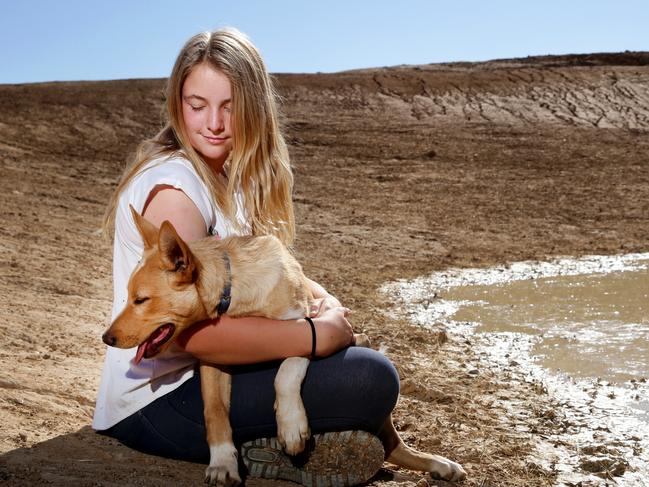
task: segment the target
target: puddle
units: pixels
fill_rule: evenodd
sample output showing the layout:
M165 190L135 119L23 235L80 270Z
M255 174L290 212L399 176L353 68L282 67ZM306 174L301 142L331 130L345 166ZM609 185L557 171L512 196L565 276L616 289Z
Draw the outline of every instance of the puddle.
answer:
M639 261L637 269L611 273L537 278L492 285L461 286L444 291L442 299L461 303L458 309L450 318L454 321L477 323L476 332L503 332L508 331L533 335L539 338L532 350L532 354L538 363L549 369L579 379L599 379L611 383L622 384L626 382L646 380L649 373L649 282L648 261ZM642 411L641 417L649 424L649 402L634 402L629 404Z
M574 446L553 451L562 458L558 466L560 486L584 481L594 486L602 480L588 473L594 471L591 463L615 456L624 464L613 475L620 485L649 486L649 338L649 254L630 254L622 256L589 256L578 259L559 259L549 262L525 262L489 269L453 269L410 281L400 281L387 284L382 291L400 297L403 312L414 322L424 326L443 322L451 334L477 337L492 364L506 370L514 366L542 381L553 398L569 406L572 425L565 433L566 438L554 438L549 443ZM593 454L583 454L591 449Z

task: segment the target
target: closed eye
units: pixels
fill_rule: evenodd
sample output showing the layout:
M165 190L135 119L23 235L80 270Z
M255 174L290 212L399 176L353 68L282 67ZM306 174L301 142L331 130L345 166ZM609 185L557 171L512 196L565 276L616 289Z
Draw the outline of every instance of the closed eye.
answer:
M137 305L141 304L150 299L149 297L139 297L134 300L134 304Z

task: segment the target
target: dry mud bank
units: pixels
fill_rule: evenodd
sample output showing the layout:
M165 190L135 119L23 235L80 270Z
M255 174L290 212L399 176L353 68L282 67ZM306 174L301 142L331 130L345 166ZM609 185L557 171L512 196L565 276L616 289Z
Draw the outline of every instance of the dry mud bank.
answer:
M354 310L354 324L369 335L400 368L403 394L396 411L396 423L410 445L451 457L464 464L470 475L464 486L553 486L558 472L538 455L537 440L561 430L562 405L552 399L542 385L514 369L506 371L477 366L480 348L455 337L437 323L425 329L383 313L392 305L378 289L387 281L418 276L451 267L477 267L563 255L608 254L648 251L647 222L649 215L649 57L646 53L527 59L474 64L402 67L319 75L277 75L296 178L295 198L299 229L296 250L308 274L322 283ZM2 268L0 316L0 412L0 478L8 485L50 484L55 485L191 485L201 481L203 467L140 455L90 432L89 426L103 355L102 333L110 310L110 249L97 235L101 214L127 156L142 138L153 134L160 126L163 80L117 81L0 86L0 196ZM425 476L386 467L372 483L376 485L411 485Z

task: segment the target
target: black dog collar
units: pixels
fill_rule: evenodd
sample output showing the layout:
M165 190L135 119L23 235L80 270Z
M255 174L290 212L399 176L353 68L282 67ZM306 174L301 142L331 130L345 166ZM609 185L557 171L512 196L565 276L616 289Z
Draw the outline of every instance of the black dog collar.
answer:
M226 313L230 305L231 299L231 271L230 260L227 252L224 252L223 257L225 265L226 275L226 279L223 291L218 305L216 310L219 316Z

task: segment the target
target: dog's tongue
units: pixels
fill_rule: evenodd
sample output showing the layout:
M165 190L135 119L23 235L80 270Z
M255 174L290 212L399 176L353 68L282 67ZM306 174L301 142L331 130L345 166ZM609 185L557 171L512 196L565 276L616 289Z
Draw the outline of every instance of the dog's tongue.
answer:
M174 324L165 324L156 329L147 339L138 346L135 358L132 361L137 365L147 355L147 351L151 352L149 356L155 355L162 344L167 341L171 334L173 334L174 328Z
M146 349L148 341L147 339L146 341L142 343L138 346L135 358L133 360L134 364L138 365L144 356Z

